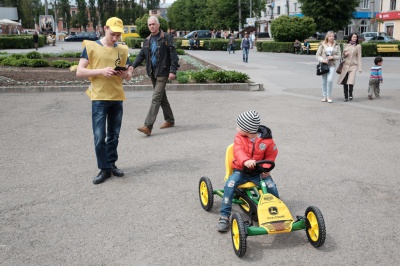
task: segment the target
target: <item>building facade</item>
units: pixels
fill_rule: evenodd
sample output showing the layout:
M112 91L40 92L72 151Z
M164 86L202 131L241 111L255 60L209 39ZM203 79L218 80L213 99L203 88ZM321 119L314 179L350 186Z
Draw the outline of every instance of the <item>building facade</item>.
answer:
M375 23L376 23L379 32L386 32L390 36L391 36L397 40L400 40L400 3L399 5L400 0L380 0L382 1L379 14L377 14Z
M378 23L376 17L382 10L386 10L390 13L396 10L396 0L360 0L360 3L353 14L353 18L350 22L348 26L343 29L344 35L348 35L352 32L356 32L360 33L370 31L377 31L381 23ZM301 4L298 0L266 0L266 6L265 10L261 12L261 15L257 22L259 32L269 32L271 37L270 26L272 21L282 15L285 15L302 17ZM388 30L394 22L388 22ZM396 17L396 14L391 14L390 18ZM389 33L383 25L383 31Z

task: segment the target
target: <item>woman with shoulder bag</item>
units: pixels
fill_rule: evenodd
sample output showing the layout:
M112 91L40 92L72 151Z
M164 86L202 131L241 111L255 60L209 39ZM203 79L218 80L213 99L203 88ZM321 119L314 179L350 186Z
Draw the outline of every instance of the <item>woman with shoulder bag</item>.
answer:
M322 91L323 97L322 102L332 103L332 98L331 98L333 82L333 76L335 72L336 64L336 60L340 59L341 53L339 44L334 40L334 35L333 31L328 31L324 39L319 46L318 50L316 54L316 58L319 62L323 63L328 64L329 68L329 72L322 75Z
M344 101L346 102L353 99L353 88L355 81L356 71L362 72L362 51L361 46L358 42L358 36L355 32L349 36L348 42L343 48L343 54L344 62L342 70L337 83L343 85L344 89Z

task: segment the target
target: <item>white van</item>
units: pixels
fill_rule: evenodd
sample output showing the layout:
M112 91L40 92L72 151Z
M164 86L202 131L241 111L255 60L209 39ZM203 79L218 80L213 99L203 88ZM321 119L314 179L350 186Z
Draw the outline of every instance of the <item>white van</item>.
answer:
M378 36L386 36L386 33L384 32L363 32L362 34L365 40L369 41L372 38Z

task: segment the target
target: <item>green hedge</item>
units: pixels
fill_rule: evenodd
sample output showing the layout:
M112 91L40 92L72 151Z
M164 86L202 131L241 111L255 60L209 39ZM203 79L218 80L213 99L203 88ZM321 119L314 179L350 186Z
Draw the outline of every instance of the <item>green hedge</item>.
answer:
M267 42L257 42L256 47L257 47L257 51L262 52L288 53L293 53L293 43L291 42L279 42L269 41ZM362 56L365 57L374 57L379 55L380 56L388 57L388 56L392 57L396 57L400 56L400 52L378 53L377 50L377 44L380 44L378 43L374 43L366 42L368 43L363 43L361 44L362 48ZM346 41L340 41L339 43L341 46L341 50L343 50L343 46L348 42ZM317 42L313 42L313 43L317 43L320 41L315 41ZM395 44L399 45L399 41Z
M0 38L0 49L29 49L34 48L33 38L32 35L26 34L22 34L24 35L1 35ZM39 47L41 47L45 45L46 41L46 37L42 35L39 35L39 44L38 42Z

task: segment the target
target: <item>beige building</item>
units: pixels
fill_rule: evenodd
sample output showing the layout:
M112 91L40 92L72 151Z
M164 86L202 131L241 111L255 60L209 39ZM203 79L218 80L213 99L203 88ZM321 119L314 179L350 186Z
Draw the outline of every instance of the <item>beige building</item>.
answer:
M397 40L400 40L400 0L381 0L381 4L380 11L377 15L378 32L386 32L390 36L391 36Z

